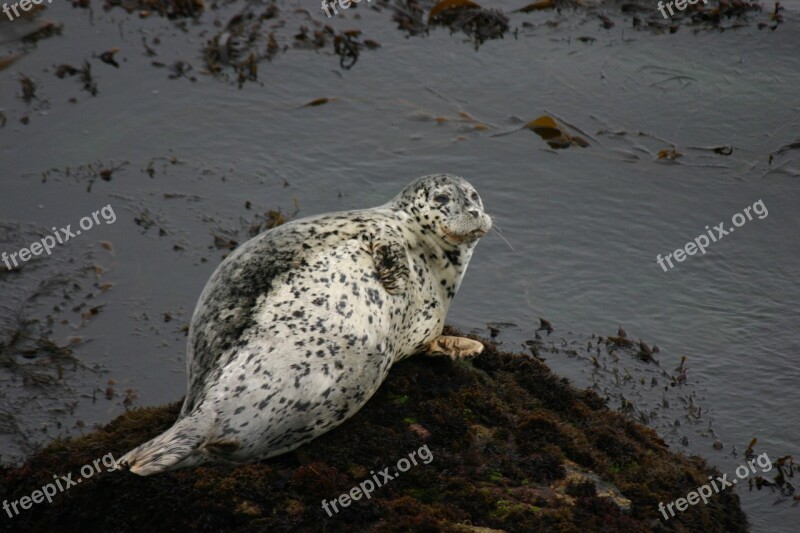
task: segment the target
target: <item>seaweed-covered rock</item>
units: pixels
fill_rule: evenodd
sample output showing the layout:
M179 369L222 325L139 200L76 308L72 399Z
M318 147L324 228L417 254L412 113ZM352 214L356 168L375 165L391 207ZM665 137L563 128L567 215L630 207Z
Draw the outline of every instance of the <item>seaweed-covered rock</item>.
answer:
M665 522L658 511L658 502L668 503L704 484L713 472L701 459L672 454L654 432L609 409L593 391L577 390L530 356L504 353L489 344L482 355L469 362L452 362L446 358L416 357L398 364L365 408L342 426L290 454L259 463L235 466L221 465L191 468L144 478L126 472L108 471L99 460L95 473L41 503L33 503L13 517L1 510L0 531L61 531L225 530L244 531L650 531L748 530L736 493L723 490L706 505L696 505ZM83 438L53 442L18 468L0 467L0 500L16 501L62 476L81 479L81 469L112 453L114 458L168 428L179 414L179 404L133 410ZM376 485L368 498L353 489L369 480Z

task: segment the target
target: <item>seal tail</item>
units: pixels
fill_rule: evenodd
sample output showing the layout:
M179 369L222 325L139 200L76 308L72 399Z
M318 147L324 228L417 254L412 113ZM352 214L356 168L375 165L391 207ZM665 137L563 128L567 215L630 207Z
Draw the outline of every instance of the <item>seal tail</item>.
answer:
M160 435L128 452L117 462L122 466L139 475L146 476L170 470L201 464L209 460L209 453L204 449L208 447L213 448L218 444L209 442L214 429L214 424L200 412L196 411L190 415L179 420L169 429Z

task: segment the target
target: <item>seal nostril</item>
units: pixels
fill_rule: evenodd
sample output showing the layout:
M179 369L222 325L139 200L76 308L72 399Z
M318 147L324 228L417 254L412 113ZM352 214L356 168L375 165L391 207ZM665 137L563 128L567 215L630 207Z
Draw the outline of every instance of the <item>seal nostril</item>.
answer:
M475 218L478 218L479 216L479 211L477 210L471 210L467 211Z

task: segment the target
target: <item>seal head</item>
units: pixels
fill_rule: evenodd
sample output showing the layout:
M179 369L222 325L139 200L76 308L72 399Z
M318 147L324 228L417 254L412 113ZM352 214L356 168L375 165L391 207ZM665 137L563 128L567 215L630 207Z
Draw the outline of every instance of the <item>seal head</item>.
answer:
M478 239L490 231L492 224L491 218L484 212L482 200L474 187L461 177L447 174L420 177L410 184L391 202L415 220L423 233L437 235L444 249L452 249L467 245L474 245Z

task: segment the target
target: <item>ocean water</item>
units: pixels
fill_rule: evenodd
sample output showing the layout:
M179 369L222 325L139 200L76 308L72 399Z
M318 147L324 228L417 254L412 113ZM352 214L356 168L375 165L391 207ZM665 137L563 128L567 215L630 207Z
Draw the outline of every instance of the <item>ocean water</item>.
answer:
M594 387L617 408L633 402L632 416L644 417L676 451L700 455L731 475L743 461L748 442L757 437L756 453L800 456L798 410L799 299L800 61L797 5L786 3L785 22L774 31L752 24L724 31L638 32L621 16L610 30L583 12L514 14L510 23L517 32L475 48L466 36L441 29L410 38L394 27L387 9L351 8L343 19L324 20L341 31L356 26L382 47L363 51L352 69L343 69L330 50L306 50L292 46L293 29L323 15L316 6L283 2L288 50L260 66L258 81L238 84L205 74L201 48L243 6L236 3L209 9L198 21L177 23L156 16L140 19L119 9L85 11L55 2L39 17L65 24L61 35L23 46L17 39L37 22L0 23L1 45L25 55L0 72L0 110L7 121L0 131L0 251L13 252L108 205L117 219L100 223L13 273L0 272L3 343L26 347L30 365L20 371L0 356L0 454L15 461L58 434L78 435L114 418L129 405L157 405L178 400L185 391L185 327L205 281L233 242L242 242L270 209L292 217L382 204L418 175L442 172L461 174L476 186L498 229L480 242L447 321L464 330L489 335L489 324L498 327L496 340L512 351L528 350L542 317L552 322L555 331L543 341L563 349L541 354L555 371L582 387ZM774 493L737 488L755 531L792 531L800 511ZM716 226L760 201L767 211L665 272L656 261ZM621 324L630 338L658 345L658 365L643 363L629 354L596 353L596 336L614 335ZM522 124L548 115L590 146L555 150ZM99 93L91 97L76 76L55 77L59 64L81 65L88 60ZM20 79L24 74L36 84L36 98L24 103ZM684 355L686 382L669 386ZM115 47L118 69L96 57ZM73 356L41 342L43 337L71 347ZM177 60L192 66L185 77L173 66ZM674 160L658 158L662 149L682 154Z

